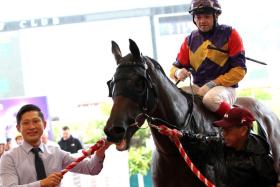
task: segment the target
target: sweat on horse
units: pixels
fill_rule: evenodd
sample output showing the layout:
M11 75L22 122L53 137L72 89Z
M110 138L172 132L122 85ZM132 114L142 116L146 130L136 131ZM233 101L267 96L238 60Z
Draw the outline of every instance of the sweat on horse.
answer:
M215 114L207 110L197 97L183 93L165 74L160 64L151 58L146 56L142 56L137 45L133 40L129 40L130 53L123 57L119 46L112 40L112 52L118 66L112 80L108 81L109 92L113 99L113 104L110 115L104 130L108 140L115 142L118 150L122 151L129 148L131 138L134 134L145 121L145 115L151 116L165 121L169 124L173 124L172 128L207 135L219 134L219 129L213 126L212 123L216 118ZM153 157L152 169L153 181L155 187L177 187L194 186L192 187L204 186L185 164L175 145L166 136L162 135L154 128L150 128L156 148ZM276 115L261 103L251 98L243 97L237 99L236 104L244 107L250 110L255 116L258 122L263 135L268 139L275 162L275 167L278 173L280 173L280 149L279 145L280 139L280 122ZM207 159L213 159L216 155L201 155L196 149L190 145L186 150L199 169L207 176L211 171L211 167L208 163ZM162 121L153 121L154 125L162 124ZM216 158L217 162L220 158Z

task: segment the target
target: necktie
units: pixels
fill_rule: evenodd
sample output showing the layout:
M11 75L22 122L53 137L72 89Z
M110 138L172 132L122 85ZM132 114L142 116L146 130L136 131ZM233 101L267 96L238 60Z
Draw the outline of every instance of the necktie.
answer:
M35 157L35 165L37 176L37 180L40 180L46 178L46 175L44 165L42 160L40 156L39 157L40 148L33 148L30 150L34 153Z

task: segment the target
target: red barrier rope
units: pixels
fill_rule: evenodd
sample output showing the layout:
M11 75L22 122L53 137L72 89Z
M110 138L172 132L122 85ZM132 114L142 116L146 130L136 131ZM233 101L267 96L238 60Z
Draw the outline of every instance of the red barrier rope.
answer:
M87 157L91 155L97 150L101 147L105 145L105 140L104 139L97 141L95 145L91 146L87 151L85 150L82 151L83 154L84 155L78 158L67 166L66 167L66 168L61 171L62 175L63 175L67 172L71 170L73 168L80 162Z
M213 183L204 176L193 163L187 154L182 146L181 142L180 142L178 137L180 137L183 135L178 130L169 128L164 125L156 126L151 124L149 125L157 129L161 134L169 136L169 137L175 144L179 150L180 153L191 170L198 178L201 181L208 187L216 187Z

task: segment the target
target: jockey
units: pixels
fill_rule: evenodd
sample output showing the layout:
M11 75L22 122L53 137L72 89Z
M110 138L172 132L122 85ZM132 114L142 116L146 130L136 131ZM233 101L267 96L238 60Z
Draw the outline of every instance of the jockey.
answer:
M190 7L189 12L193 17L193 21L198 29L193 31L190 35L186 37L177 56L176 62L174 62L170 72L170 77L176 81L182 81L192 74L193 78L194 88L195 93L203 97L202 103L210 110L217 113L219 116L223 116L229 110L236 100L236 92L235 90L238 86L238 82L242 80L246 73L245 56L242 40L237 31L230 26L218 24L218 17L221 13L221 7L217 0L192 0Z

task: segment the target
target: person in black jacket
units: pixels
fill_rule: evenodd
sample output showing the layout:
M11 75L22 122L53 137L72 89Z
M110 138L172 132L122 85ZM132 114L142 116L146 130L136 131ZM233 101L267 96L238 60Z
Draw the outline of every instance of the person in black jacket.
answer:
M70 130L68 126L65 126L62 128L63 132L63 136L59 142L58 143L61 149L68 152L72 153L76 153L79 151L77 150L83 149L83 147L79 139L75 138L71 135Z
M218 158L222 158L220 162L215 162L211 163L214 167L215 182L217 187L265 187L276 186L277 182L277 174L274 167L274 162L271 155L269 144L261 137L255 134L251 133L251 128L255 119L251 112L244 108L236 107L227 112L223 118L223 119L214 122L214 126L222 128L222 136L204 136L200 134L194 134L183 131L179 132L182 134L181 140L183 145L194 144L201 152L201 154L210 155L214 155Z

